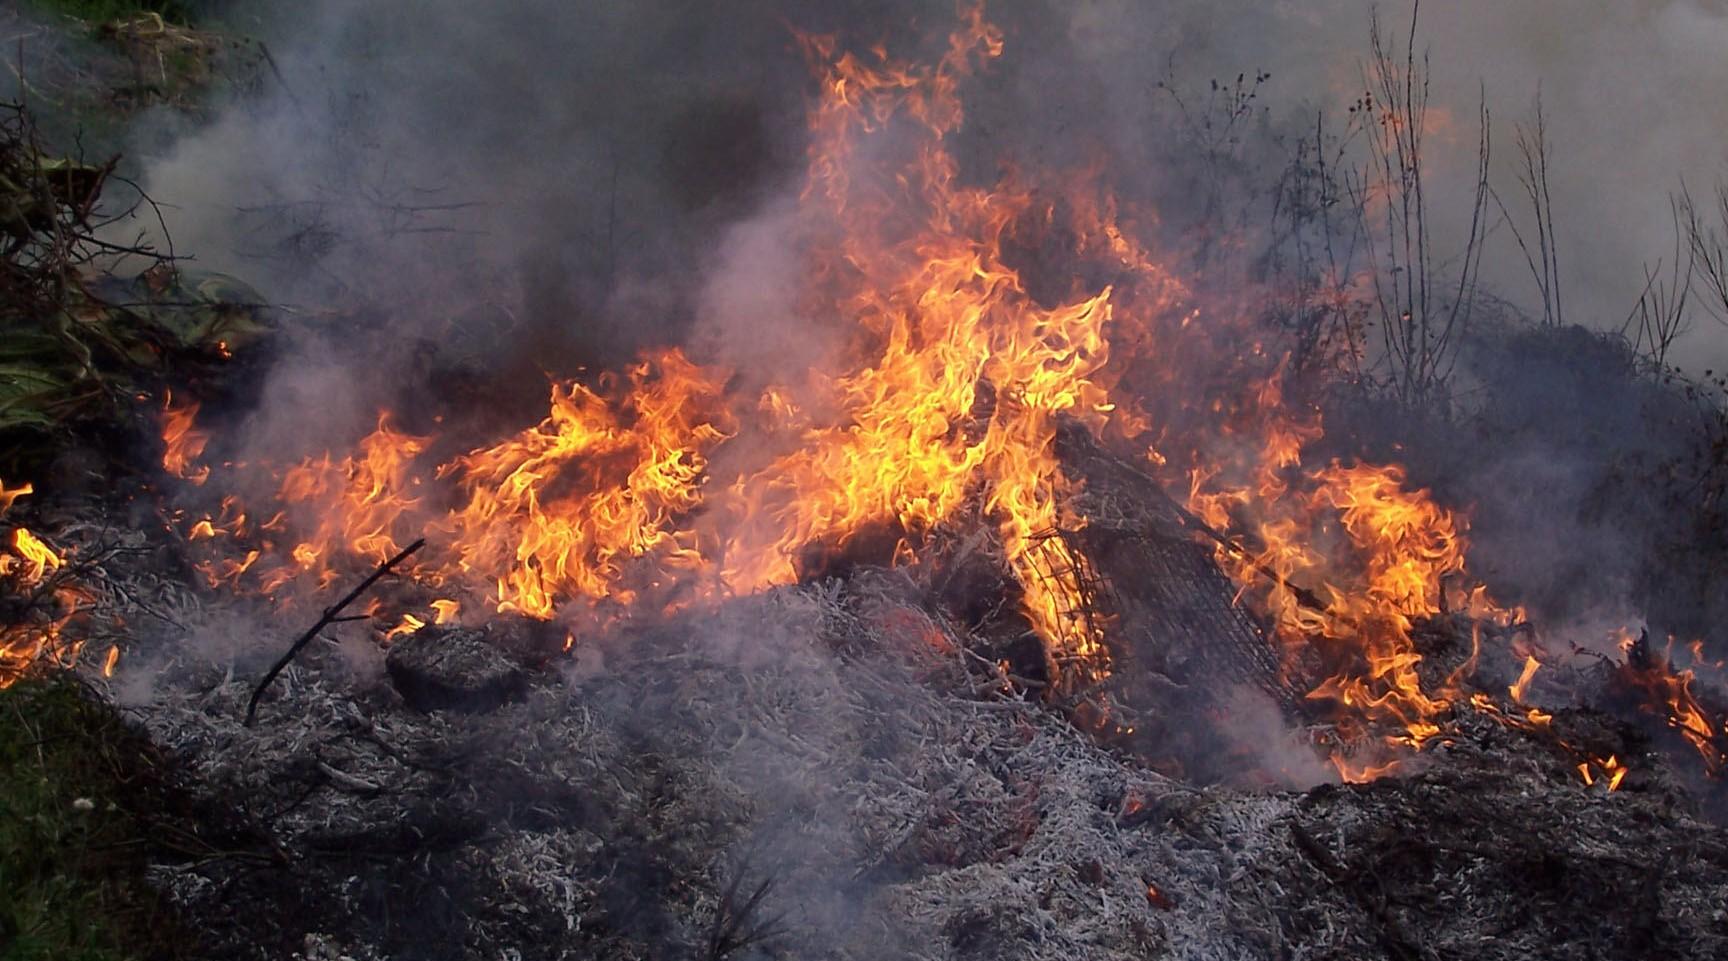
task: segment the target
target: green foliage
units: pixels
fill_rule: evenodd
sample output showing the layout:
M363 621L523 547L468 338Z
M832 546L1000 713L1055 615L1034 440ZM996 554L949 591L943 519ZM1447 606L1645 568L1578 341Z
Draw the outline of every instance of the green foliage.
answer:
M182 0L27 0L28 5L41 11L69 16L94 24L98 24L156 13L171 23L186 24L190 19L190 9Z
M115 164L96 166L54 156L39 146L30 115L19 106L0 104L0 443L0 472L16 475L52 452L54 438L72 430L124 422L140 397L169 376L219 368L231 354L268 334L260 295L230 277L181 269L146 247L123 248L95 236L104 225L123 219L132 210L104 208L100 196ZM113 274L124 258L154 265L130 276Z
M143 761L117 716L67 679L29 680L0 692L0 892L0 960L21 961L56 959L104 961L164 955L160 905L144 881L141 851L148 839L142 825L128 812L138 801L133 768Z

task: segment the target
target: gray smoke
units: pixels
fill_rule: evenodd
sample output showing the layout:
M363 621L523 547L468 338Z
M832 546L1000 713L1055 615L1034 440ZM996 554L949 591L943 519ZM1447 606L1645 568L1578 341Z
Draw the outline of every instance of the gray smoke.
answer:
M465 309L504 309L533 329L524 350L601 364L627 356L645 339L676 339L696 314L705 272L730 273L727 226L782 193L801 165L802 110L812 88L790 30L841 31L860 45L888 39L900 50L932 49L954 18L946 0L905 0L892 4L753 2L720 6L665 0L627 5L387 0L363 5L328 1L292 6L238 4L226 16L268 41L284 81L175 143L149 166L152 192L175 207L175 241L206 265L258 279L288 302L384 305L396 323L434 332ZM1497 186L1513 200L1511 124L1528 121L1539 88L1548 114L1561 268L1575 322L1602 329L1621 323L1643 285L1642 267L1671 253L1667 197L1683 180L1708 191L1728 158L1728 67L1717 54L1728 37L1728 6L1701 0L1458 2L1423 6L1418 46L1433 54L1428 173L1440 245L1461 236L1468 215L1479 91L1496 112ZM1102 146L1125 193L1156 201L1171 224L1217 212L1190 211L1194 130L1159 81L1186 93L1193 114L1210 80L1271 73L1258 106L1276 136L1305 132L1319 112L1339 121L1361 89L1370 4L1363 0L1189 3L1017 0L988 8L1009 32L1008 55L970 97L968 139L984 172L1003 154L1043 165L1081 162ZM1535 297L1508 229L1494 233L1483 276L1515 303ZM1728 340L1714 324L1699 323L1682 353L1701 369L1728 358ZM1381 4L1384 27L1403 33L1411 5Z

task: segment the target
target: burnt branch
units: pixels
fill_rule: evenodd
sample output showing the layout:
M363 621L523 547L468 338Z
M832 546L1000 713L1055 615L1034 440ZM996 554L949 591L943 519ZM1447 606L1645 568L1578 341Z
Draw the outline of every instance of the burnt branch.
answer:
M422 537L382 564L337 603L324 611L317 623L297 639L260 681L249 700L245 722L246 727L253 724L260 699L273 680L286 668L296 655L326 627L343 619L342 612L380 579L393 572L394 568L425 546L426 540Z

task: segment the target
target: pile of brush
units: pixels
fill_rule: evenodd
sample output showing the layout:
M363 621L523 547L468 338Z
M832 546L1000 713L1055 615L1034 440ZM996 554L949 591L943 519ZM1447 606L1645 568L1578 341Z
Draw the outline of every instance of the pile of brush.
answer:
M262 298L233 279L183 270L172 254L154 249L131 224L155 211L145 195L117 172L118 157L96 164L57 154L43 145L27 107L0 103L0 437L7 452L0 470L15 476L42 463L69 432L118 426L128 421L141 395L151 395L169 377L200 378L269 331ZM127 197L117 202L107 198L116 182Z

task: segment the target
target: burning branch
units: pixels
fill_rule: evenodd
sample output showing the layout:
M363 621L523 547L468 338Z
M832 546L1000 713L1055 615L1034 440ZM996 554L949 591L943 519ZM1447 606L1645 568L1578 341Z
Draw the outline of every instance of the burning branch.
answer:
M342 619L341 612L356 600L376 582L392 572L399 564L426 545L426 539L422 538L415 541L391 558L383 563L336 604L326 609L316 624L297 639L288 650L266 674L255 689L249 701L245 722L248 727L253 724L258 704L265 690L303 648L326 627Z

